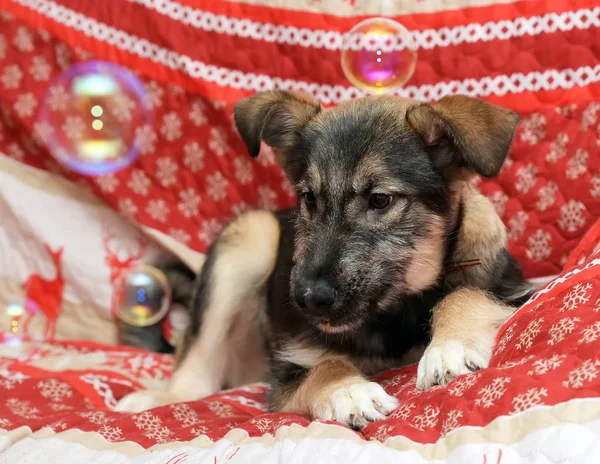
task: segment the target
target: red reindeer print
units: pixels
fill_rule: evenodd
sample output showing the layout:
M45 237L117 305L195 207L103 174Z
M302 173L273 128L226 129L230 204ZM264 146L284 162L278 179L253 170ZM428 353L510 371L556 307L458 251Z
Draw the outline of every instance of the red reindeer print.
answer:
M111 300L111 312L115 317L116 311L116 306L119 302L124 281L128 273L139 261L145 253L148 245L148 241L144 235L140 234L137 239L137 250L134 251L125 249L115 234L111 232L108 226L103 226L102 237L103 245L105 252L105 263L110 267L110 280L113 290Z
M26 296L24 309L26 314L23 323L23 330L24 334L28 334L28 327L33 317L41 313L46 316L46 324L44 338L51 341L55 336L57 320L62 309L64 282L62 270L61 258L64 250L62 247L56 250L52 250L48 245L43 245L53 261L56 274L55 278L51 280L45 279L38 274L31 274L24 285Z
M497 460L495 464L501 464L502 458L502 451L500 448L498 451L498 456ZM488 464L487 461L487 457L485 454L483 457L483 464Z

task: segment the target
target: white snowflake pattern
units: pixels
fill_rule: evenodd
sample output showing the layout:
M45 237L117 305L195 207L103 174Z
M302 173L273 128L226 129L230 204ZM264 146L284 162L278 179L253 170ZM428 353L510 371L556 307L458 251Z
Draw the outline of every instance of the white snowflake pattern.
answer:
M146 86L146 102L148 107L153 108L159 108L162 104L162 99L164 92L162 88L158 83L154 81L150 81Z
M528 237L526 253L529 258L536 262L540 262L549 257L552 251L552 247L550 246L552 238L550 233L542 229L538 229L533 234Z
M173 432L163 425L160 418L151 414L151 413L147 411L140 414L137 414L133 416L136 427L144 431L144 435L149 438L156 441L158 443L166 443L172 438Z
M550 163L555 163L566 155L566 147L568 143L569 139L568 134L564 133L559 133L554 141L550 145L550 151L546 156L546 160Z
M229 149L229 147L226 133L223 128L213 127L210 131L208 145L211 151L212 151L218 156L223 156Z
M422 431L428 429L436 427L438 423L439 419L440 409L438 408L427 405L422 413L414 417L413 422L416 428Z
M196 142L192 142L185 145L183 149L184 153L183 163L185 167L189 169L193 173L197 172L204 167L204 159L205 153L203 148Z
M511 217L508 221L508 238L511 240L518 240L522 236L525 231L526 227L526 223L530 216L524 211L519 211L515 216Z
M555 183L549 182L548 184L540 188L537 193L538 197L538 201L536 203L536 207L538 211L546 211L550 207L554 205L556 201L556 195L558 191L558 187Z
M171 112L164 115L162 119L162 125L160 131L163 136L167 141L172 142L178 139L182 136L182 122L180 118L176 112Z
M200 197L194 188L189 188L184 190L179 193L179 198L180 200L177 205L180 212L187 218L197 215L199 211Z
M47 426L49 428L55 432L59 430L63 430L67 429L67 425L64 420L60 420L58 421L53 423Z
M591 196L596 199L600 198L600 174L597 174L592 177L592 187L590 191Z
M44 56L36 56L32 58L32 62L29 71L34 80L39 82L42 81L46 81L50 79L52 71L52 68Z
M578 149L570 160L568 161L566 171L566 177L571 180L575 180L587 172L588 170L587 161L588 163L589 156L588 152L582 149Z
M208 119L205 114L205 110L206 106L201 100L197 99L191 102L191 108L189 113L189 117L192 122L195 126L200 126L204 125L208 123Z
M177 241L184 244L188 244L191 239L191 237L185 230L181 229L170 228L168 232L169 236L170 236Z
M55 51L56 61L60 68L64 70L71 66L72 60L72 54L70 48L66 44L62 43L58 43L55 47Z
M251 182L253 178L253 166L249 159L245 157L237 157L234 161L235 173L235 177L243 186Z
M446 419L442 422L441 435L446 436L450 432L458 427L459 427L459 422L463 415L463 412L459 410L451 410L446 417Z
M106 424L114 420L103 411L90 411L88 412L81 412L75 413L79 416L88 420L90 423L98 425Z
M155 145L157 140L157 136L152 126L147 124L141 126L136 129L135 138L135 142L138 148L139 148L140 154L145 155L151 153L155 151Z
M157 171L156 175L159 181L162 186L167 187L172 185L176 183L177 179L176 175L178 170L178 166L171 158L167 157L162 157L157 160Z
M390 418L395 418L403 420L408 420L412 414L412 410L415 408L415 404L411 402L405 402L400 404L398 408L390 414Z
M582 113L582 119L580 124L580 128L582 131L586 131L592 127L597 122L598 118L598 112L600 109L600 103L594 101L590 103Z
M120 198L118 204L118 208L121 213L126 217L130 219L135 219L137 214L138 208L134 201L130 198Z
M208 404L208 408L212 413L221 418L232 417L234 414L234 410L232 406L228 404L224 403L220 401L210 401Z
M564 340L566 336L572 333L575 329L578 322L580 322L580 319L576 317L572 318L565 318L561 319L557 324L552 325L549 331L549 336L548 345L555 345L560 342Z
M47 102L49 108L53 111L65 111L70 101L70 97L64 86L60 85L55 85L50 87L48 91Z
M23 73L18 65L10 65L5 67L1 78L3 85L6 89L16 89L20 87L23 76Z
M502 217L504 215L507 201L508 201L508 196L502 191L499 190L494 192L488 197L495 209L498 215Z
M119 179L111 173L106 175L98 176L94 179L96 183L103 192L109 193L113 193L119 185Z
M479 390L478 397L475 401L475 404L484 408L489 408L495 405L497 401L503 397L507 390L506 386L510 383L510 377L499 377L494 379L490 383Z
M525 364L535 357L532 355L527 355L529 356L524 356L520 358L513 360L506 361L501 364L500 364L496 367L499 369L511 369L517 366L520 366Z
M232 207L232 214L236 217L249 211L250 207L245 203L243 202L239 202L241 203L234 204Z
M6 150L9 157L20 162L23 162L25 158L25 151L15 142L12 143L8 145Z
M33 133L35 141L40 145L44 145L48 143L51 137L54 132L54 129L52 125L46 121L39 121L34 124L33 129Z
M0 387L4 388L5 390L9 390L13 389L18 385L22 384L24 380L28 379L29 377L19 372L12 372L6 369L2 368L0 371Z
M170 213L170 209L167 205L164 200L160 199L154 199L149 201L145 209L149 216L154 220L162 223L166 223L167 217Z
M571 371L568 376L568 379L562 383L564 387L569 388L574 388L574 389L583 387L586 382L590 382L596 378L599 373L600 361L587 359L577 368Z
M448 386L448 393L453 396L462 396L465 392L471 388L476 384L479 377L477 373L463 375L451 381Z
M67 116L61 128L63 132L69 140L73 141L77 141L83 139L86 128L85 122L81 117L77 116Z
M257 159L258 163L265 167L275 164L276 160L275 155L273 151L269 146L263 145L260 152L259 156Z
M293 184L284 176L283 177L281 184L281 189L291 198L295 198L297 197L297 193L295 188Z
M535 113L528 118L524 120L521 125L522 130L520 136L520 140L531 145L535 145L546 136L545 128L546 120L545 116Z
M579 306L587 304L590 301L591 297L590 293L593 287L590 283L586 283L580 282L575 285L565 296L563 299L563 303L560 309L560 312L571 311L578 309Z
M125 94L120 94L115 96L112 102L111 109L112 113L118 121L123 123L131 121L133 117L133 112L136 107L135 101L129 96Z
M4 418L0 418L0 429L4 429L6 430L12 425L10 421L8 419Z
M372 439L377 441L379 442L383 442L389 437L392 432L394 428L393 426L389 425L382 425L378 427L378 428L375 432L372 437Z
M19 27L16 32L13 42L16 48L20 51L26 53L34 51L34 38L32 33L25 27Z
M211 244L221 230L222 226L216 219L212 218L203 222L201 226L201 230L198 234L199 239L203 241L207 244Z
M261 418L253 422L253 426L254 424L260 432L264 434L266 431L270 430L273 426L273 421L267 418Z
M172 414L175 420L179 421L183 427L187 427L195 425L201 422L199 417L195 410L191 408L188 404L183 403L179 404L171 405Z
M508 328L504 333L500 339L499 341L496 349L497 353L500 353L504 351L514 336L516 327L517 325L517 321L510 326Z
M600 338L600 321L598 321L590 325L584 329L581 333L581 337L579 340L579 344L588 344L594 342Z
M586 219L583 214L586 209L583 203L575 200L570 200L567 204L561 206L560 211L560 219L558 222L559 227L564 230L571 233L575 232L585 225Z
M265 185L261 185L258 189L258 202L261 208L271 210L275 210L277 207L277 195L269 186Z
M512 413L516 413L524 411L542 403L544 398L548 396L548 390L542 387L538 388L537 387L533 387L526 392L520 395L515 396L512 401L513 409Z
M541 331L542 326L543 318L539 318L531 321L520 335L518 341L515 348L521 350L526 349L530 349L533 345L534 339L538 336Z
M516 190L521 193L527 193L534 187L536 183L537 167L533 164L528 164L528 165L519 167L515 174L516 178L515 185Z
M151 182L144 170L140 169L136 169L131 172L130 179L128 185L131 190L137 194L144 196L148 194Z
M207 434L209 432L209 428L207 426L203 425L200 425L196 427L191 429L191 433L195 435L200 436Z
M9 398L5 401L5 405L12 414L28 419L35 419L39 418L40 411L36 408L31 406L31 401L21 400L17 398Z
M106 424L104 424L98 429L98 433L106 440L110 442L115 442L123 440L123 433L121 429L117 427L112 427Z
M207 184L206 191L213 201L219 201L224 200L227 196L227 189L228 182L225 178L221 172L218 172L207 177Z
M67 383L60 381L56 379L50 379L38 382L37 386L40 390L40 393L43 397L57 402L62 400L65 398L69 398L72 396L72 392L71 387Z
M528 371L528 375L544 375L552 370L559 368L566 357L566 355L562 355L555 354L551 358L543 359L538 359L534 362L532 366L534 370Z
M22 118L31 117L34 113L37 107L38 101L32 93L26 93L18 96L14 104L14 109L17 115Z

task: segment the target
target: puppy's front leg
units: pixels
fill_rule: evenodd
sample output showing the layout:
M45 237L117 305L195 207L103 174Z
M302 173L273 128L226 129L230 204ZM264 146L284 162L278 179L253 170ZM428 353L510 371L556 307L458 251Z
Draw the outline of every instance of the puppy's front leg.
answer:
M417 388L425 389L435 385L445 385L456 376L487 367L491 357L497 332L502 323L508 318L515 308L506 306L496 301L488 293L477 289L463 288L455 291L442 300L433 310L432 327L432 340L423 355L418 367Z
M311 419L334 420L355 428L360 428L373 421L382 420L398 406L398 400L387 394L379 384L367 380L355 367L341 356L323 361L310 369L304 369L289 363L279 372L295 370L296 375L283 375L281 379L276 379L272 392L271 407L274 411L293 412L308 415Z

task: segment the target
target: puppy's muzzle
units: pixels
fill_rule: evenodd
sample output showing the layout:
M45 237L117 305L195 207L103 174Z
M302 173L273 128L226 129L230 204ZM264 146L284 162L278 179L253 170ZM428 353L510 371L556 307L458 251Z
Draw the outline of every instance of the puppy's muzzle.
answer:
M297 305L312 316L320 319L327 320L332 316L331 312L335 305L337 294L338 293L333 282L328 279L323 278L314 280L301 280L296 282L294 296Z

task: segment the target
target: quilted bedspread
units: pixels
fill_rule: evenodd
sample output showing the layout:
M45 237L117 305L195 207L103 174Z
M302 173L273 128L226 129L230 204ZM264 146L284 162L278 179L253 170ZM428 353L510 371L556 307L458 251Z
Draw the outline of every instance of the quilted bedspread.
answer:
M418 48L418 62L412 78L396 94L426 101L461 92L518 110L522 119L509 160L498 179L480 182L481 190L491 199L509 229L510 248L529 277L556 275L581 237L600 214L600 157L598 151L600 112L600 8L591 0L516 1L470 0L397 2L358 0L249 0L244 2L188 0L114 0L108 3L76 0L1 0L0 33L0 151L15 159L62 174L86 186L112 206L139 223L166 233L195 250L203 252L228 218L254 206L273 209L292 205L296 194L267 151L256 162L249 159L232 123L232 105L240 98L257 91L275 88L310 91L327 106L364 95L344 78L339 60L343 34L365 16L382 14L393 17L410 29ZM65 130L35 119L38 106L50 79L76 62L92 58L113 60L137 72L146 87L153 122L139 127L142 157L132 167L116 174L87 178L70 173L49 157L43 143L50 132ZM131 109L127 101L121 113L126 118ZM60 91L49 102L60 101Z
M0 463L111 463L144 462L171 464L187 462L216 463L394 462L413 463L494 463L545 462L596 463L600 461L600 288L600 224L599 220L575 251L562 274L538 292L501 327L491 365L486 369L456 378L445 387L435 387L422 393L415 388L416 366L386 372L377 377L386 390L400 399L400 405L387 420L371 424L357 433L336 423L314 422L296 414L270 414L265 412L266 386L254 385L222 392L199 401L162 407L136 414L113 412L117 400L138 388L160 388L172 369L171 356L84 343L27 344L0 344L0 451Z

